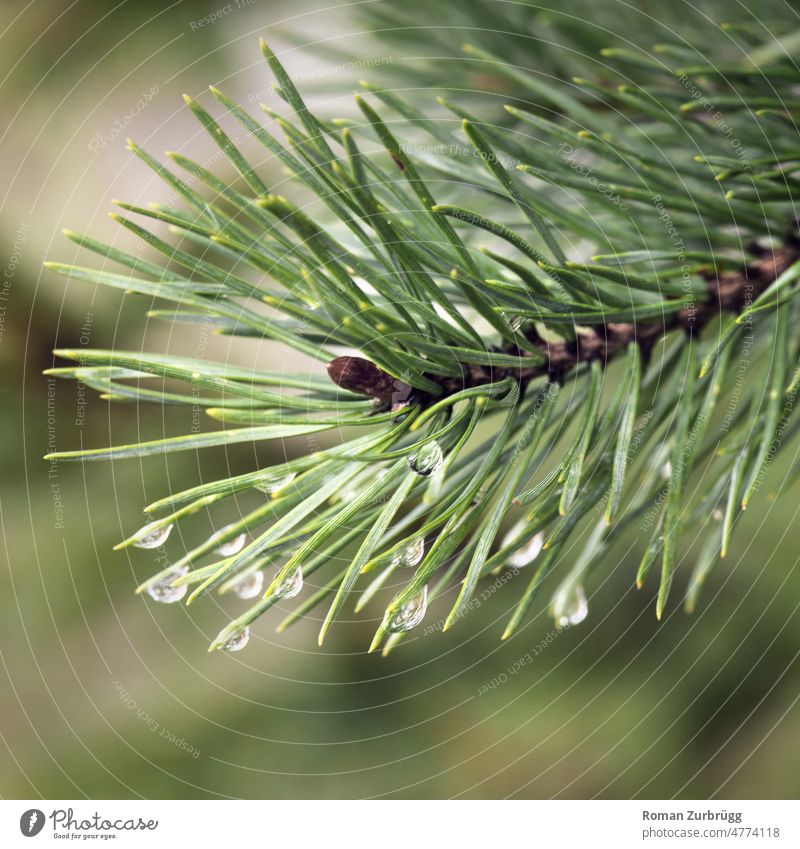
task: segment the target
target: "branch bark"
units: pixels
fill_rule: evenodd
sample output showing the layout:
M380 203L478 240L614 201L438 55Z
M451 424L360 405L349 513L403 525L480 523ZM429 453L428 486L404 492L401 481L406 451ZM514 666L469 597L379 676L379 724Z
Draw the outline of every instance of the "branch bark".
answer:
M546 362L520 368L501 368L463 364L463 379L428 376L440 384L445 394L515 376L523 383L542 375L560 381L571 370L580 364L599 359L605 364L632 342L637 342L645 358L659 339L672 330L681 329L688 334L698 334L707 323L724 312L739 314L787 269L800 259L800 238L794 230L781 247L765 249L752 246L750 251L758 256L754 261L737 270L722 272L711 271L703 275L709 284L707 300L667 317L664 321L640 323L610 323L582 328L575 340L555 343L542 339L533 331L528 337L546 356ZM429 403L436 397L419 391L392 377L368 360L358 357L337 357L328 364L329 377L340 387L372 397L378 405L399 409L410 403ZM502 352L525 356L525 351L507 346Z

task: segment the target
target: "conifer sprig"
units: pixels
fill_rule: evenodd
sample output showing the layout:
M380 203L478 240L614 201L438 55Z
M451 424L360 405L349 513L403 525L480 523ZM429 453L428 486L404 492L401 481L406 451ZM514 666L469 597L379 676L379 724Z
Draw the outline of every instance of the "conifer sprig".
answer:
M757 495L772 459L799 428L792 415L800 375L797 327L800 238L792 221L800 168L795 67L780 56L762 56L757 72L744 60L723 65L665 44L655 53L607 49L604 79L548 82L479 45L465 49L470 61L486 64L513 96L499 124L445 100L425 113L386 89L368 83L356 100L363 119L329 120L312 114L273 51L261 45L288 114L255 117L213 86L219 119L196 99L185 101L240 177L231 184L177 152L165 164L131 142L129 148L173 189L182 206L126 204L112 217L158 256L155 262L65 230L72 242L122 267L116 272L54 262L47 266L70 279L118 288L160 303L149 315L172 322L209 321L217 333L280 342L310 359L307 374L269 373L198 359L112 350L58 349L57 356L75 363L49 372L84 382L110 400L201 406L222 428L133 444L53 454L54 459L122 459L356 428L356 435L293 460L164 495L145 509L153 519L119 546L161 546L176 522L237 495L251 497L251 510L190 549L138 588L160 601L193 601L212 590L259 600L224 627L210 648L242 649L252 623L278 602L296 597L311 576L315 587L278 626L280 631L309 614L321 619L320 644L347 604L382 610L371 649L391 650L424 618L429 602L448 597L442 628L449 629L468 615L483 577L507 568L516 597L503 638L517 632L543 586L556 575L550 609L558 622L577 624L585 615L587 578L624 531L643 539L638 585L658 566L657 616L662 616L681 568L679 541L703 534L706 542L686 585L686 607L693 608L714 561L727 554L738 514ZM273 192L225 129L237 123L318 199L302 207Z

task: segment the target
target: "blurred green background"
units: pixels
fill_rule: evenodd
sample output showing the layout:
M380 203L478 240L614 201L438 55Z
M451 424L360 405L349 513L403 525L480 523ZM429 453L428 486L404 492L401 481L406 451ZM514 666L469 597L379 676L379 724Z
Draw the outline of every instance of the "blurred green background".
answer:
M197 95L214 82L246 104L269 98L269 76L258 49L258 37L291 29L310 45L285 53L290 69L307 80L320 109L341 109L364 68L335 67L310 44L317 40L375 55L351 4L338 8L254 0L212 4L35 0L14 18L8 13L3 34L2 235L4 273L0 295L0 499L4 563L0 618L0 794L4 797L268 797L796 797L800 791L800 663L797 486L774 502L765 493L746 515L732 556L713 573L698 613L689 618L675 604L661 625L653 615L654 584L639 592L632 588L639 548L621 553L614 568L594 577L587 621L555 637L531 662L508 674L554 627L541 607L509 644L498 640L517 590L502 585L456 630L409 640L388 659L365 655L375 620L342 622L323 650L317 648L315 620L275 635L275 615L258 622L246 652L208 655L204 648L237 605L210 600L191 607L154 605L132 591L155 568L153 551L112 552L113 544L140 525L142 506L168 491L206 479L223 463L237 473L253 467L253 448L161 461L51 465L40 459L45 452L185 432L190 424L186 410L116 406L40 376L57 345L161 349L191 354L202 341L189 330L147 322L141 302L65 281L41 270L43 258L72 261L77 251L59 232L64 226L112 240L121 238L106 214L116 196L137 203L169 196L124 146L128 134L149 150L177 149L210 163L215 150L183 106L181 92ZM261 344L213 340L206 355L274 367L293 366L283 350ZM773 489L796 457L791 445L770 470ZM414 58L395 55L390 69L399 74ZM184 544L176 531L168 543L172 553ZM283 177L277 172L267 175L280 189ZM228 9L211 24L206 15Z

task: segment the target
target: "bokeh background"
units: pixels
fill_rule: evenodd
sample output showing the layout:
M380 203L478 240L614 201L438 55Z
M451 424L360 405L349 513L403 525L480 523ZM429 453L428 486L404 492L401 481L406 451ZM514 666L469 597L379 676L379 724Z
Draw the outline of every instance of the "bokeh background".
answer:
M48 464L41 456L50 450L117 443L188 430L186 410L110 405L73 384L44 379L53 347L85 345L193 353L201 342L189 329L148 321L138 299L65 281L41 269L44 258L72 261L79 253L59 232L64 226L123 243L107 213L118 196L137 204L169 195L124 146L128 135L152 152L175 148L228 173L181 99L183 91L199 96L213 82L247 105L274 97L257 41L262 35L276 45L315 105L333 115L348 112L351 91L360 77L402 80L420 60L408 49L392 52L369 35L365 6L399 12L383 1L336 6L249 0L164 3L36 0L5 11L0 36L3 119L0 123L2 284L0 292L0 496L3 570L0 597L0 794L5 797L88 798L553 797L796 797L800 791L800 639L797 486L770 497L794 462L798 447L790 445L771 468L769 485L745 516L731 557L713 573L698 613L688 618L675 603L660 625L653 616L653 584L638 593L633 587L638 549L621 550L611 569L594 577L586 622L557 636L543 606L508 645L498 641L516 590L500 585L459 629L412 639L387 659L365 654L375 621L344 622L318 650L314 620L275 635L271 616L259 622L246 652L208 655L204 648L236 605L209 601L191 607L154 605L132 591L157 566L150 551L113 552L111 547L141 524L143 506L165 492L207 478L222 464L238 473L269 457L263 447L138 463ZM211 340L204 355L272 368L293 367L285 352L266 344ZM264 179L284 191L282 172L265 163ZM547 646L531 663L518 663L545 639ZM168 544L176 552L184 543L176 532ZM272 450L298 452L304 446L289 444ZM347 56L380 61L350 65Z

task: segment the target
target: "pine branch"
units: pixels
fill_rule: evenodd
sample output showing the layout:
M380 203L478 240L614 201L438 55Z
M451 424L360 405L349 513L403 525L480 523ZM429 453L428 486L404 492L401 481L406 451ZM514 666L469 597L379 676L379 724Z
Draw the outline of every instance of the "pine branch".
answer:
M725 312L746 318L745 308L779 281L781 286L800 278L800 238L794 228L781 246L774 250L759 250L763 257L737 271L703 274L709 285L704 301L675 312L660 322L650 321L585 325L573 341L550 342L541 338L532 327L525 335L546 357L544 362L516 367L496 367L461 364L461 379L435 379L446 394L499 381L511 377L523 384L534 378L546 376L555 381L562 381L565 374L581 364L598 360L604 364L635 343L646 358L654 345L670 330L681 329L688 335L699 334L705 325ZM340 387L369 396L380 402L390 402L396 411L412 399L412 388L396 380L369 361L356 357L339 357L327 365L331 379ZM438 397L418 392L413 399L422 404L431 403ZM501 351L525 359L527 353L520 348L507 346Z
M426 615L427 606L455 593L442 629L456 626L474 607L481 580L500 569L517 591L504 639L521 628L541 589L571 561L551 596L550 611L559 624L576 624L587 615L586 582L623 533L645 535L636 583L643 585L660 560L656 613L662 617L681 567L679 547L690 531L704 532L707 540L687 585L687 607L693 609L714 562L727 554L738 515L756 495L774 455L800 428L791 417L799 385L800 240L793 219L800 159L794 124L796 68L766 53L756 80L749 60L729 56L729 40L708 36L706 57L682 46L662 45L651 54L617 47L604 51L602 82L570 78L561 56L551 56L560 80L529 69L514 37L472 27L477 41L465 51L512 100L500 117L443 100L421 108L383 87L366 83L357 104L364 120L329 119L312 114L273 51L261 45L289 114L262 109L286 136L285 144L226 94L210 88L226 119L237 123L318 200L302 209L272 190L211 112L193 98L185 102L241 179L231 184L178 152L165 165L131 142L130 149L169 185L184 207L118 205L124 214L111 216L158 259L153 261L66 230L73 243L123 267L123 273L55 263L47 266L69 278L172 302L149 315L242 337L242 345L269 338L309 358L309 374L254 372L200 359L110 350L64 349L56 354L75 363L49 372L83 382L113 401L201 406L220 429L105 448L60 452L50 459L118 459L359 428L358 435L296 459L161 495L145 509L152 519L119 545L149 548L165 545L173 525L200 511L219 517L232 495L250 506L138 587L157 601L190 603L212 590L256 601L222 630L210 648L242 649L257 618L303 591L303 583L320 571L320 584L279 625L279 631L320 611L320 643L353 597L358 611L387 595L372 648L391 652ZM715 457L715 472L688 498L698 457ZM577 54L588 55L592 33L580 27L569 36ZM745 381L730 366L744 351L752 364ZM489 8L478 0L468 13L479 19ZM567 552L585 539L578 559Z

